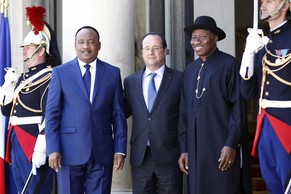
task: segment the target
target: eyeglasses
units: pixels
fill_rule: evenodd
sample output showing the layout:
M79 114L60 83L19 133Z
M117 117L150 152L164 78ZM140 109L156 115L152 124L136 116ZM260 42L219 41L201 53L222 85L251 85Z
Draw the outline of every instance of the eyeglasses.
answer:
M146 52L148 52L152 51L157 52L164 47L160 46L157 46L149 47L149 46L142 49L142 50Z
M202 35L195 35L191 37L191 41L198 41L198 40L203 42L207 40L209 37L206 35L200 34Z
M96 43L94 40L85 41L81 40L79 41L78 41L75 43L79 46L81 46L88 45L90 47L94 46Z

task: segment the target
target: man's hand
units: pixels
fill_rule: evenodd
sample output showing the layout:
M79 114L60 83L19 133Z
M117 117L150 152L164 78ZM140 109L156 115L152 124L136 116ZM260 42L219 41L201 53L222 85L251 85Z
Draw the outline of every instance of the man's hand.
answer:
M114 168L113 166L114 171L121 170L122 170L123 166L124 166L124 162L125 156L121 154L114 154Z
M50 154L49 157L49 166L57 172L58 172L58 169L61 168L61 154L58 152L54 152Z
M230 147L226 146L224 146L221 151L221 154L219 160L218 158L219 166L219 170L220 168L223 172L224 171L230 168L235 161L236 155L236 150Z
M180 156L179 160L178 161L179 166L182 172L184 172L187 176L188 174L188 153L182 153Z

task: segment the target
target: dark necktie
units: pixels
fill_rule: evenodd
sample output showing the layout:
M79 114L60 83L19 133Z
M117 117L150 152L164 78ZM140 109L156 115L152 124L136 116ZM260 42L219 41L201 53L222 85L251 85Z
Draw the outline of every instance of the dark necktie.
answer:
M86 64L86 65L83 66L86 68L86 71L84 75L83 74L83 78L87 92L89 97L90 97L91 80L90 66L91 65Z
M155 73L150 73L149 75L151 76L148 87L148 108L149 112L150 112L154 103L156 96L156 90L155 83L154 79L157 74Z

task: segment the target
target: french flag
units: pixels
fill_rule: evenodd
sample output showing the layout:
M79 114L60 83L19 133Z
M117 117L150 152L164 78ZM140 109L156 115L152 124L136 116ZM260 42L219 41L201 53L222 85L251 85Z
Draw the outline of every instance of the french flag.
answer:
M14 183L12 174L11 167L4 161L6 141L5 142L7 131L7 119L0 112L0 194L16 194L17 192L16 187ZM7 15L7 7L4 7L4 3L0 5L1 7L4 12L0 12L0 86L2 86L4 82L4 78L5 72L4 68L9 67L11 67L11 53L10 32L9 23Z

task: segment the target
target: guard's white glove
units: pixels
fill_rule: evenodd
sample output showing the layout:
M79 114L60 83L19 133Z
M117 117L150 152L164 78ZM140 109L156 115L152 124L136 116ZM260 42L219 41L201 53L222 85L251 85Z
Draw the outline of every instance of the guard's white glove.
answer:
M4 83L0 88L0 105L6 105L13 101L13 94L15 86L16 83L19 78L19 76L16 71L16 68L12 67L8 68L5 68L6 73L4 77L5 82Z
M253 75L254 71L254 57L255 53L249 53L245 51L243 54L240 70L240 74L243 79L246 80L250 79Z
M12 82L17 82L17 81L20 76L21 75L18 75L15 67L9 67L4 69L6 72L5 77L4 75L5 82L10 82L14 83Z
M260 29L255 30L250 28L248 29L249 35L247 36L245 50L243 54L240 70L240 74L242 78L246 80L250 79L253 75L254 71L254 56L257 51L261 49L265 45L269 42L269 38L263 35L263 31Z
M34 148L34 152L32 158L32 171L33 175L36 175L36 168L40 168L40 166L44 165L46 162L46 144L45 135L39 134L37 138L36 143Z

